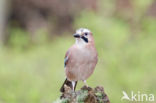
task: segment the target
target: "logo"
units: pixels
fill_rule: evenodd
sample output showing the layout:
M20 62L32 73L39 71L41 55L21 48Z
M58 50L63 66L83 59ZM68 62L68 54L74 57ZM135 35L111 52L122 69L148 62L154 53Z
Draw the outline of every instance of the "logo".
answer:
M138 102L142 101L146 101L150 102L154 101L154 94L148 94L142 93L139 91L136 93L135 94L132 90L131 93L131 95L129 95L124 91L122 91L123 95L124 96L120 99L122 100L135 101L140 101Z

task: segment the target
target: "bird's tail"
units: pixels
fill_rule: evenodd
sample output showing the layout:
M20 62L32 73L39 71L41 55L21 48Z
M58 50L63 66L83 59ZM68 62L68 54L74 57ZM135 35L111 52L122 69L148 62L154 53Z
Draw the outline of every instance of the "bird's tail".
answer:
M65 88L64 87L65 85L69 87L73 90L75 91L76 85L77 85L77 81L76 81L73 86L72 82L66 79L63 84L61 88L60 87L60 92L63 92L61 93L65 92Z

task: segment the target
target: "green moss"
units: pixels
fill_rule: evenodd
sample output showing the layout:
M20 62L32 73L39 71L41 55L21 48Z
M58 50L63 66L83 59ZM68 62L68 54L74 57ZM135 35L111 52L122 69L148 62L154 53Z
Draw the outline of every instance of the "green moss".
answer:
M87 97L88 95L88 91L84 90L81 90L79 95L78 95L76 99L78 103L84 103L84 101Z
M54 102L52 103L69 103L69 99L65 98L67 99L58 99Z
M60 102L63 103L69 103L69 99L65 98L67 99L64 99Z
M96 95L96 96L100 98L104 97L103 96L101 92L98 92L94 94Z

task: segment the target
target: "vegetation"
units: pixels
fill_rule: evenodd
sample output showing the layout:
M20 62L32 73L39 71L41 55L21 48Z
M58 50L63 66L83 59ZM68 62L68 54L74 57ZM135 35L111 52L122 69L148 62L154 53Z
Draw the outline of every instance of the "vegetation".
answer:
M110 103L109 99L107 95L104 91L104 88L100 86L98 86L94 88L83 86L80 90L74 91L70 88L69 87L65 86L65 91L66 92L62 93L61 98L54 102L55 103Z

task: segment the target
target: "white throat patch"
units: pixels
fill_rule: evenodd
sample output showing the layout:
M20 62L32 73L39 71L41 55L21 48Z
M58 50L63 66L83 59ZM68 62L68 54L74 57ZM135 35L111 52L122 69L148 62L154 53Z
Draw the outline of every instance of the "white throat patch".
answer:
M86 45L85 41L79 38L76 38L76 40L75 44L79 47L84 47Z

